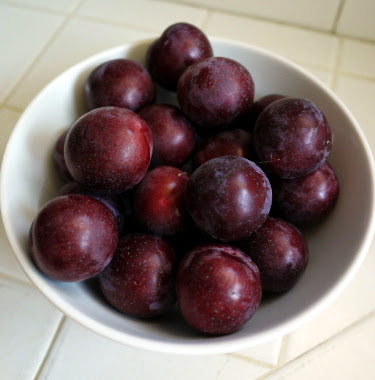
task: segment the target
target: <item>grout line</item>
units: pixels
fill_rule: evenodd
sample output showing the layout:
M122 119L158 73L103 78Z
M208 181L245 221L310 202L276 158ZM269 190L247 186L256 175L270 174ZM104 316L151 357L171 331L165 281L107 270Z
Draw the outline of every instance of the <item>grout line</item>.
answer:
M337 29L338 23L341 17L345 3L345 0L340 0L340 2L338 6L336 14L333 22L331 31L332 33L336 33Z
M339 68L341 57L342 48L343 44L343 39L339 37L337 47L337 51L335 56L334 65L333 69L331 82L330 84L330 88L334 91L336 90L338 77L339 72Z
M373 82L375 81L375 77L373 76L368 76L361 74L354 73L343 71L339 71L338 73L343 75L352 77L353 78L370 81Z
M24 108L17 107L12 105L4 104L6 103L1 103L0 106L0 108L5 108L12 111L19 113L23 113L24 109Z
M201 28L203 31L207 27L212 15L212 12L211 11L207 9L206 11L207 13L205 18L202 23Z
M55 15L64 16L70 13L68 12L70 11L65 11L54 10L50 8L45 8L30 4L22 4L17 2L13 2L10 0L6 0L3 4L17 9L24 10L30 10L42 12L51 14Z
M275 373L281 369L301 359L321 347L328 344L343 335L349 332L369 319L375 316L375 310L374 310L347 326L343 329L333 335L329 338L321 342L283 365L284 366L277 367L264 375L260 376L257 380L261 380L265 379L270 375Z
M335 33L336 36L349 39L353 41L358 42L374 45L375 45L375 39L372 39L363 37L355 36L344 33Z
M19 284L25 285L31 288L36 289L34 285L26 280L21 279L15 276L8 274L9 273L0 272L0 278L3 278L9 281L15 282Z
M67 318L63 315L50 342L43 358L33 378L33 380L37 380L40 376L41 372L47 361L49 356L50 356L52 349L63 326Z
M288 334L283 336L281 345L280 349L277 363L276 367L282 367L283 363L284 365L286 352L289 336Z
M225 355L232 357L242 360L243 360L250 363L267 368L268 369L275 369L275 366L271 364L255 359L254 358L245 356L238 353L228 353Z
M84 0L80 0L76 5L71 13L65 16L65 17L59 26L42 47L25 71L21 75L8 93L3 100L3 103L7 103L14 92L20 84L26 77L31 71L34 67L36 63L47 50L50 46L56 37L66 25L70 20L78 9L81 4Z

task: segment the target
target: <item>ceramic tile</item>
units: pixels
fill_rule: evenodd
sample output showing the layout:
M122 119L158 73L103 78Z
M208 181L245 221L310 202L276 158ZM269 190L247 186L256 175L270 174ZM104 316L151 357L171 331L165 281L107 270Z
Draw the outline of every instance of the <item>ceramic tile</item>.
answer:
M338 23L337 32L347 35L375 40L375 23L373 23L375 11L375 2L371 0L345 0L343 10Z
M367 257L356 276L336 301L316 317L293 332L289 334L285 352L285 361L289 361L301 355L321 343L325 341L371 312L375 309L375 278L373 275L373 268L375 268L375 241L373 243Z
M0 341L0 364L1 378L4 379L20 380L33 379L38 369L51 342L52 337L56 330L61 318L61 314L44 299L36 290L29 286L13 282L0 277L0 302L1 308Z
M340 75L339 74L335 91L352 112L357 119L361 127L364 132L373 152L375 152L375 134L373 125L375 116L374 105L375 81L371 81L363 79L355 78L345 75Z
M141 27L147 30L156 31L160 33L173 23L183 21L191 23L200 27L207 15L207 11L203 9L199 9L192 7L168 2L143 0L132 1L110 0L104 2L100 0L86 0L78 10L78 14L105 20L106 21Z
M277 365L283 338L280 337L272 341L257 346L252 348L236 352L234 354L242 356L273 365Z
M242 379L246 378L253 379L266 373L268 369L253 364L240 359L230 357L226 355L202 356L193 357L189 356L169 355L140 350L118 344L97 335L69 320L65 323L41 373L40 380L52 379L57 380L77 378L77 374L84 374L85 378L92 380L105 378L114 380L127 378L134 380L138 379L142 380L150 378L154 380L163 379L176 379L180 380L197 378L206 380L215 379L223 380Z
M375 78L375 68L373 63L375 60L375 44L362 42L348 39L344 39L341 52L339 67L339 70L345 72L350 73L357 74L370 77Z
M79 2L79 0L8 0L9 3L16 4L22 6L29 6L36 7L49 10L65 12L67 13L72 11Z
M50 14L45 14L41 12L16 8L5 4L0 4L0 43L1 53L3 58L0 62L0 102L1 102L33 60L62 22L63 18L59 16Z
M337 38L331 35L299 29L291 26L279 25L273 23L228 15L218 12L214 12L209 19L205 31L209 34L241 41L259 46L272 51L294 61L317 66L327 69L333 68L337 45Z
M354 379L369 380L375 378L375 368L374 363L375 349L373 343L375 339L375 317L372 316L359 324L350 328L332 340L316 348L299 359L282 368L271 375L267 376L267 380L285 379L292 380L301 380L331 379L350 380Z
M307 70L323 83L329 87L331 85L332 79L332 72L330 71L317 68L306 65L303 64L302 67L303 67Z
M223 0L219 2L216 0L177 0L177 2L189 3L216 9L226 10L230 12L237 12L243 14L252 15L283 22L293 23L305 26L326 30L330 30L333 25L340 1L341 0L333 0L329 1L321 0L312 1L306 0L282 0L284 1L274 0L269 1L249 0L245 1L241 0Z
M134 30L125 27L113 26L80 19L73 19L66 25L46 51L35 64L23 81L17 86L8 99L8 104L22 108L26 106L29 102L46 84L63 71L79 61L103 50L135 40L148 38L154 35L150 33Z

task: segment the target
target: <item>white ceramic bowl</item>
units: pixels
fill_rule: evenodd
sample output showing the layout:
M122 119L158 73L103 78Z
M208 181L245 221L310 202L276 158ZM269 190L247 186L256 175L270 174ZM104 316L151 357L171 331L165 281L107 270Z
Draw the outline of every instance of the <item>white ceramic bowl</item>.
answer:
M82 325L102 335L119 342L141 348L163 352L185 354L209 354L234 351L258 344L290 331L320 311L338 296L356 273L366 254L374 231L374 165L369 147L359 126L348 110L334 94L310 74L294 64L272 53L242 43L212 38L215 55L229 57L240 62L249 69L255 81L257 97L272 93L277 93L306 98L316 103L326 114L334 132L334 144L329 160L337 172L341 187L341 194L334 212L318 227L308 232L307 237L310 250L310 262L304 275L295 287L287 293L265 300L252 319L240 331L227 336L207 338L194 333L173 313L166 320L146 321L135 319L120 313L110 307L104 300L93 281L81 283L61 283L48 279L35 268L27 252L28 231L33 218L44 203L56 195L59 184L52 165L51 152L58 135L69 126L84 112L83 97L83 84L89 72L102 62L119 57L126 57L142 62L149 40L115 48L96 55L76 65L62 74L44 88L27 108L19 120L11 136L4 156L1 173L1 209L6 232L17 259L32 282L50 301L66 315ZM172 95L165 91L163 101L177 102Z

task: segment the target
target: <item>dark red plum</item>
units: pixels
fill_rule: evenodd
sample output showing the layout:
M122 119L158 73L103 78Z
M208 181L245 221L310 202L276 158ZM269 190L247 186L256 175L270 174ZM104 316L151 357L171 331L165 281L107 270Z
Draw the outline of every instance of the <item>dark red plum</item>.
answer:
M93 71L86 80L85 87L85 94L87 106L90 110L101 107L113 106L126 108L137 113L143 107L154 102L156 97L156 90L151 77L147 70L139 63L128 59L115 59L102 64Z
M195 64L187 69L180 78L177 90L177 95L180 106L189 119L202 127L211 128L227 126L233 123L242 116L250 111L254 96L254 83L251 75L246 68L239 63L231 59L222 57L212 57Z
M248 127L250 131L254 128L256 121L258 118L261 112L269 105L277 100L279 100L286 97L284 95L274 94L270 94L265 96L264 96L259 99L253 103L249 116L249 120L250 122Z
M140 182L149 167L152 153L152 138L151 133L145 121L135 113L124 108L114 107L104 107L89 112L76 121L69 131L65 145L65 158L67 166L74 180L86 186L105 193L120 193L130 189Z
M250 256L257 266L261 274L263 292L283 292L292 288L297 282L306 269L309 254L307 244L301 232L291 224L283 220L274 218L267 218L265 222L241 245L241 249Z
M196 27L187 23L176 23L167 28L163 33L160 38L154 41L149 47L146 54L146 65L155 80L161 85L169 90L176 91L178 80L186 69L193 64L207 58L212 57L213 53L210 43L204 33Z
M63 186L59 191L58 195L78 194L89 196L96 199L100 201L108 207L112 212L116 220L117 225L120 236L122 234L124 229L124 225L125 213L123 205L119 195L110 195L99 192L90 188L87 188L76 182L70 181Z
M141 110L139 114L147 123L152 133L154 149L153 148L152 165L166 165L180 167L190 156L195 146L196 140L195 132L190 123L184 116L179 108L174 106L165 104L151 105Z
M183 232L188 223L188 214L185 202L185 197L187 186L189 179L188 175L177 168L165 166L160 166L148 172L138 186L134 191L133 200L133 210L135 217L140 225L147 230L158 235L173 235Z
M118 239L118 232L114 215L102 202L87 196L74 194L56 197L47 203L39 212L34 221L31 241L33 258L38 268L49 277L56 280L68 282L82 281L94 276L103 270L111 260L115 252Z
M250 133L240 129L236 129L234 130L222 132L208 139L201 144L195 152L193 161L196 168L208 161L215 158L226 156L239 156L251 160L255 160L254 150L252 143L252 137Z
M272 200L272 193L270 183L261 169L254 163L242 157L230 156L225 156L208 161L199 167L191 176L188 184L186 201L188 210L197 226L214 238L223 241L235 241L240 240L248 236L265 221L270 209Z
M261 278L258 269L252 260L239 249L228 245L214 244L199 247L189 252L183 259L179 265L176 282L177 297L180 309L184 318L190 326L202 333L212 335L222 335L231 333L241 328L254 314L260 302L262 294Z
M112 306L123 313L137 317L148 318L158 316L166 313L175 301L174 279L175 275L175 259L173 251L169 244L160 237L146 234L131 234L119 239L117 250L111 262L99 276L100 287L105 297Z
M64 153L64 146L67 134L68 134L69 129L68 129L61 134L57 140L55 145L54 148L53 154L53 158L55 165L55 166L60 177L63 181L68 181L72 179L72 177L66 165Z
M336 204L339 194L339 183L335 173L331 166L326 162L316 170L303 177L292 179L282 179L272 178L273 200L277 213L283 218L293 223L300 224L311 223L315 223L320 221L329 214Z
M285 178L295 178L303 176L316 169L323 163L331 150L333 137L330 126L323 112L314 104L308 100L293 98L284 98L271 103L259 116L254 131L254 142L257 154L260 160L264 162L270 170L280 177Z

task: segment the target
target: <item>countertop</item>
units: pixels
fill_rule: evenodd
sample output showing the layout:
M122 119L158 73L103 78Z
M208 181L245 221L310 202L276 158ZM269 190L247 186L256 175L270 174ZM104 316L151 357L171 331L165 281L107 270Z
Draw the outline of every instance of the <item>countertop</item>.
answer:
M281 0L273 9L254 1L243 2L242 9L239 1L222 1L218 6L214 0L171 1L27 0L0 0L0 44L2 55L0 62L0 160L11 131L26 106L42 87L62 71L86 57L105 49L139 39L156 36L172 23L182 21L193 23L209 34L247 42L269 49L303 66L331 88L343 100L359 121L372 149L375 147L375 133L373 128L375 83L375 32L370 14L375 14L375 2L357 1L354 13L354 1L305 1ZM174 356L144 351L120 345L97 335L78 325L64 316L37 291L27 278L14 257L0 221L0 376L1 380L28 379L228 379L375 379L375 248L373 244L364 263L353 280L337 300L317 316L293 332L262 345L247 350L220 355L197 357Z

